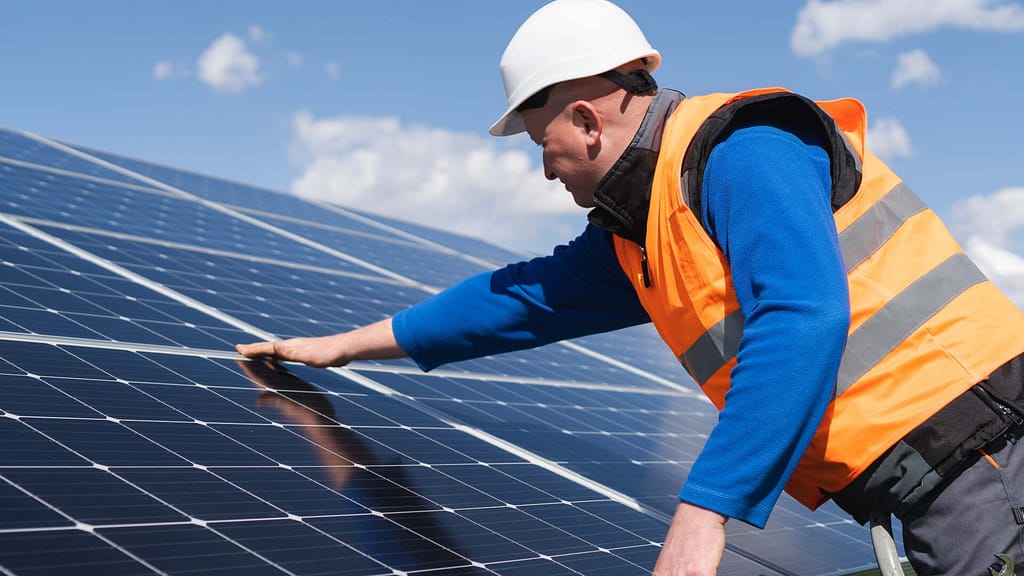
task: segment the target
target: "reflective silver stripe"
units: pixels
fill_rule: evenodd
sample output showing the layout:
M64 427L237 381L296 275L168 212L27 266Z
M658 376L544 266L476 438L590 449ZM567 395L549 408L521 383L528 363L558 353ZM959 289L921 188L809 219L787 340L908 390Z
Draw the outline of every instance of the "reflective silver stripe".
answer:
M957 296L973 286L986 280L984 275L967 256L961 253L951 257L914 282L883 307L849 336L844 354L841 361L837 383L836 394L841 394L869 370Z
M895 187L845 230L839 234L840 248L848 273L881 247L906 220L927 208L923 203L905 184L901 183Z
M849 337L840 367L836 394L840 394L955 297L970 287L987 279L963 253L950 258L917 280L870 318ZM848 273L883 246L904 222L928 207L904 184L900 183L839 235L840 247ZM702 386L738 352L744 324L743 314L737 310L704 333L679 359L698 383Z
M707 382L709 378L737 354L744 326L744 316L738 308L700 336L694 344L679 357L680 362L684 365L694 379L702 386Z

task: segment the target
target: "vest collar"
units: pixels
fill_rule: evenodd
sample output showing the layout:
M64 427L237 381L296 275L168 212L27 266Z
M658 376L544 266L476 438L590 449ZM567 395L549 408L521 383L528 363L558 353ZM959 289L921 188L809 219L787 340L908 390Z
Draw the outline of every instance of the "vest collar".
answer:
M595 207L588 215L588 220L597 227L643 245L645 237L652 183L665 122L685 96L679 92L667 89L659 91L651 103L637 132L630 144L613 166L598 184L594 197Z

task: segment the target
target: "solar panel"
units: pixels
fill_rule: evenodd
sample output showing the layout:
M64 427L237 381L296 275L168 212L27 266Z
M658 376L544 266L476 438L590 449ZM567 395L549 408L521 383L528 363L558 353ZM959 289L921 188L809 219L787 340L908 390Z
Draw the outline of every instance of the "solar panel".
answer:
M113 154L0 129L0 435L0 571L12 574L143 574L202 573L382 575L427 572L432 575L650 574L676 500L675 495L717 416L647 326L453 365L423 374L409 361L361 362L344 369L280 368L237 358L232 344L256 339L334 333L386 317L469 274L482 271L516 254L473 239ZM867 532L830 505L812 514L784 496L763 532L732 521L720 574L838 575L874 564Z

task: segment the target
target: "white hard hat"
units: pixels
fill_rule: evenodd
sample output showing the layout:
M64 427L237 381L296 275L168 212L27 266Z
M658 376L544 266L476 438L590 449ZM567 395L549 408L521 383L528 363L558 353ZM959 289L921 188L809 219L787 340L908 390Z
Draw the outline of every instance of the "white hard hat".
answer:
M644 59L648 71L652 72L660 65L660 54L653 49L638 26L629 15L617 6L605 0L555 0L536 11L520 27L507 46L499 64L507 100L507 110L489 130L491 135L504 136L526 131L523 120L516 108L531 96L545 88L564 81L597 75L637 59Z

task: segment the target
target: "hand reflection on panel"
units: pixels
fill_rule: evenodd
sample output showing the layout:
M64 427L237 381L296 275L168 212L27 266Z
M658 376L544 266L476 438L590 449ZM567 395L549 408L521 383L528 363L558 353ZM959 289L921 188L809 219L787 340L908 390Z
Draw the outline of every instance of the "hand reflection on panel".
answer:
M288 371L285 367L268 360L242 361L236 362L243 372L262 392L256 402L257 406L276 408L288 422L297 425L302 434L317 446L317 456L324 467L332 488L340 490L351 477L356 469L352 464L371 465L377 464L373 453L358 434L339 424L332 405L324 393Z
M362 436L341 424L327 395L274 362L267 360L239 361L238 366L261 392L256 401L257 406L272 408L280 412L286 424L291 424L316 446L317 457L333 489L372 511L383 512L385 516L369 514L348 514L310 518L309 523L384 564L400 570L432 569L466 565L468 556L460 551L463 538L473 536L465 533L466 520L449 512L406 487L413 488L404 471L412 462L382 463ZM393 518L390 512L403 512Z

